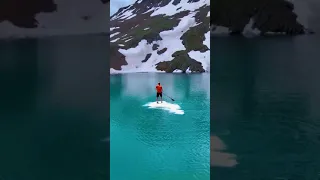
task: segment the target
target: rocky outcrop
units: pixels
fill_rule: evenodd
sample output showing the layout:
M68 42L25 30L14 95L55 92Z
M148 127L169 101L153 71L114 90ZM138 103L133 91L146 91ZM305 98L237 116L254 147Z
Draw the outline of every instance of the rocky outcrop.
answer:
M226 27L231 35L237 35L242 34L246 26L250 24L249 28L254 29L260 33L260 35L266 35L270 33L278 33L290 35L295 35L308 33L312 33L312 31L307 29L301 24L297 20L297 14L294 13L294 4L286 0L243 0L239 1L233 0L217 0L213 1L212 0L211 9L212 14L211 19L211 24L213 28L213 31L216 31L215 27Z
M159 70L164 71L168 73L171 73L177 70L181 70L184 73L186 73L188 69L190 72L194 72L201 73L205 72L203 68L201 63L191 58L190 57L187 52L188 51L177 51L171 56L175 58L174 59L170 61L166 61L156 64L156 69Z
M39 12L51 13L57 11L57 6L54 2L53 0L28 0L30 1L22 0L5 0L0 2L0 23L5 20L9 21L16 26L23 28L34 28L38 27L38 22L35 18L36 14L41 13Z
M116 70L121 70L121 66L123 65L127 65L127 62L125 60L125 56L123 55L119 52L117 47L113 45L111 45L110 48L110 54L112 54L114 58L111 58L110 61L110 66L114 68Z
M82 35L104 33L108 32L106 25L102 26L103 22L108 22L108 4L111 0L80 0L76 1L70 0L2 0L0 3L0 38L14 38L41 37L59 35Z

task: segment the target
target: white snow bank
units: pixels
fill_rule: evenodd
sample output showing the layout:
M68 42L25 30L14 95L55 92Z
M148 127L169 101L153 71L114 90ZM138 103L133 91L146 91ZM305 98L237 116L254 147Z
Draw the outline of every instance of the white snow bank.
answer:
M175 1L173 0L165 6L163 7L158 8L150 15L153 16L160 15L162 14L166 16L171 16L183 11L189 10L190 11L194 11L198 9L203 6L210 6L210 0L199 0L198 2L188 3L188 0L181 0L179 4L175 6L175 5L171 4Z
M119 29L121 27L112 27L111 26L110 31L113 31L115 29Z
M202 53L203 52L197 51L191 51L188 53L191 58L202 63L203 68L206 72L210 72L210 50L207 51ZM210 49L210 31L208 31L205 35L205 39L203 43Z
M115 42L119 40L121 38L116 38L116 39L109 41L111 42Z
M209 34L214 35L229 35L230 30L229 29L228 27L220 26L212 25L211 29L211 33Z
M252 17L249 22L244 28L243 32L241 33L246 37L254 37L260 35L260 31L256 28L252 28L252 27L254 23L254 21Z
M111 38L119 34L120 34L120 32L116 32L112 34L110 34L110 38Z

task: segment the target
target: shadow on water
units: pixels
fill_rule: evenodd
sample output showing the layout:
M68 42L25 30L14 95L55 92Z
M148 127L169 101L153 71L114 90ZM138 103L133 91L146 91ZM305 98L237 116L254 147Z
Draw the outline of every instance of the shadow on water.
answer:
M320 157L317 153L320 149L320 114L317 109L320 105L320 85L318 81L320 63L318 58L319 54L318 49L320 42L317 36L303 36L294 38L268 38L246 39L242 38L212 39L214 41L212 51L213 56L211 72L212 97L211 104L212 111L211 118L211 129L212 135L217 136L226 144L225 151L235 154L234 158L239 163L227 168L217 165L211 168L211 177L218 179L259 179L272 179L279 178L297 180L303 179L308 180L318 179L320 170Z
M0 83L1 81L0 98L1 98L0 105L1 106L0 111L1 114L10 114L17 111L22 112L30 112L30 110L35 108L35 99L37 87L37 75L38 77L37 64L38 59L37 56L37 48L33 48L37 46L37 40L29 39L31 40L18 40L13 44L8 45L8 42L0 42L0 60L1 58L0 65Z
M20 180L67 179L71 180L88 179L106 179L109 175L109 143L103 141L108 135L108 114L107 110L109 102L108 85L105 75L109 73L106 49L109 45L108 38L96 36L84 37L62 37L42 39L29 39L0 42L0 81L1 85L0 92L0 141L1 145L0 152L0 174L3 179Z

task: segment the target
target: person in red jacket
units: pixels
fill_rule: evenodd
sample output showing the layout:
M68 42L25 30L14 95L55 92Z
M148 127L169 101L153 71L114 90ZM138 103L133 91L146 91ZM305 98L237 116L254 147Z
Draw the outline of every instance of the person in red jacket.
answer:
M162 104L162 93L163 89L161 85L160 86L160 81L156 87L156 93L157 91L156 96L156 100L158 104L158 98L160 95L161 102Z

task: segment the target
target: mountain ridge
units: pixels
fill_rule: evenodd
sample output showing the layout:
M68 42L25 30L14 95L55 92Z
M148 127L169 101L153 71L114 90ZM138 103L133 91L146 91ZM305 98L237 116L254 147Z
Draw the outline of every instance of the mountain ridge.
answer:
M291 35L312 34L315 32L305 26L307 25L298 20L302 15L296 12L297 9L295 4L300 3L301 6L301 1L297 0L296 1L278 0L241 0L243 1L230 0L226 1L222 0L215 0L211 6L213 13L211 20L211 35L218 35L224 34L235 35L240 35L249 36L282 34L283 35Z
M119 9L116 13L111 16L110 20L111 58L110 62L111 68L110 73L145 72L164 72L171 73L175 72L190 73L198 73L209 72L210 60L210 1L206 0L161 0L153 1L139 0L128 6Z

